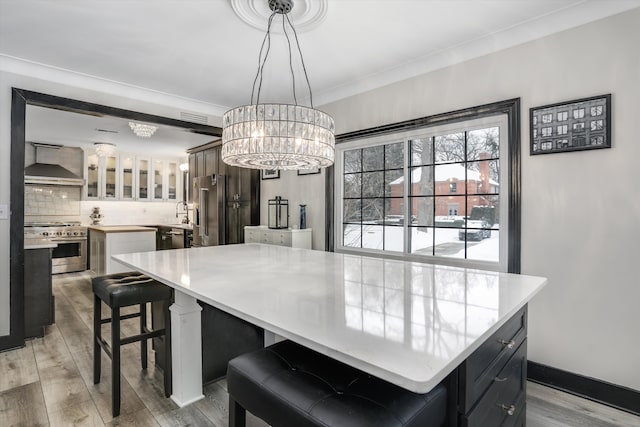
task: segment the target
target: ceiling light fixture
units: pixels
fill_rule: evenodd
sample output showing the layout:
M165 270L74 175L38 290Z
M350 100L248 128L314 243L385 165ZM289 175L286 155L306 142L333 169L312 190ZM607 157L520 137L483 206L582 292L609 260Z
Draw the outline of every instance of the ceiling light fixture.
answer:
M129 125L132 130L138 137L149 138L154 134L158 127L156 126L130 122L129 121Z
M226 112L223 117L222 152L222 160L229 165L255 169L281 169L285 170L306 169L331 166L334 162L335 142L335 127L333 118L324 112L314 109L311 89L297 35L288 14L293 6L293 0L269 0L269 7L272 12L268 20L268 27L260 49L258 70L253 84L250 104L234 108ZM292 76L294 105L273 103L260 103L260 92L262 85L263 71L270 49L272 21L276 15L281 15L283 31L288 45L290 68ZM310 107L298 105L295 88L295 77L293 70L291 43L287 30L287 23L293 33L309 92ZM257 95L254 102L256 83L258 86Z
M94 149L96 153L99 157L105 157L112 156L115 152L115 145L111 143L94 143Z

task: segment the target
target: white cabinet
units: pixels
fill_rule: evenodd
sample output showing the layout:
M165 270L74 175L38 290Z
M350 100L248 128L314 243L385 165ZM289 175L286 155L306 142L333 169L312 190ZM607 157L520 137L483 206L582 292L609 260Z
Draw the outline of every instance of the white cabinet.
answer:
M152 166L153 173L152 178L152 196L153 200L171 201L182 200L182 195L178 193L181 188L181 174L178 173L178 161L172 160L152 159Z
M127 153L121 153L106 157L100 157L93 151L85 151L85 177L84 200L91 200L158 201L175 201L182 200L182 174L178 171L179 159L159 159Z
M266 226L245 226L245 243L263 243L290 247L299 248L311 249L312 245L312 229L270 229Z
M119 159L117 155L102 157L98 156L94 151L87 151L85 154L85 190L84 194L86 200L117 200L119 197Z
M128 253L154 251L156 250L156 242L155 238L156 232L156 228L132 226L90 226L89 231L90 235L89 240L90 252L90 269L92 274L97 275L111 274L116 273L130 271L131 269L112 259L112 255Z
M119 190L120 200L139 201L143 201L150 200L150 196L149 189L151 185L151 159L147 157L124 153L119 155L119 162L120 166L119 173Z

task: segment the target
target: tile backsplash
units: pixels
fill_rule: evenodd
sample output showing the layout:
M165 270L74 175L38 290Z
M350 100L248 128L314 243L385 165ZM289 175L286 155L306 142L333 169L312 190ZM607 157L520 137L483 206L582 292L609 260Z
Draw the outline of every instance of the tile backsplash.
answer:
M176 218L176 202L147 202L125 201L81 201L80 213L80 219L84 225L91 225L90 215L94 207L99 207L103 218L99 225L153 225L172 224L179 223L184 216L180 206L180 213L179 218Z
M24 201L25 217L32 217L55 216L66 217L80 216L80 210L81 188L68 186L33 185L29 184L25 186Z
M79 221L84 225L91 225L92 221L90 217L93 207L99 207L103 217L99 225L158 225L179 223L184 216L181 205L179 209L180 215L176 218L177 202L145 202L123 201L81 201L81 187L55 186L28 184L25 187L25 222L68 221ZM192 212L190 211L189 216L192 220Z

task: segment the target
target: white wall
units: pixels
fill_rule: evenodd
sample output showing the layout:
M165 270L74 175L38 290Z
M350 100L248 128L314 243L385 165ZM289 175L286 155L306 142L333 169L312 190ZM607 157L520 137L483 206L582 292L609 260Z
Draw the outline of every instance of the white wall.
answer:
M299 204L306 204L307 228L312 228L312 248L318 250L325 250L325 239L324 235L325 225L325 170L321 170L320 174L298 176L296 171L280 171L280 179L261 180L260 195L260 223L268 226L268 200L280 196L289 201L289 228L299 228L300 211Z
M335 118L339 133L425 116L516 97L522 100L522 273L549 277L549 284L530 305L529 357L532 361L640 390L640 342L638 330L640 323L640 285L638 269L640 202L638 123L640 92L640 55L637 50L640 37L640 8L629 12L484 57L408 80L322 107ZM529 107L610 93L613 99L613 149L537 156L529 156Z

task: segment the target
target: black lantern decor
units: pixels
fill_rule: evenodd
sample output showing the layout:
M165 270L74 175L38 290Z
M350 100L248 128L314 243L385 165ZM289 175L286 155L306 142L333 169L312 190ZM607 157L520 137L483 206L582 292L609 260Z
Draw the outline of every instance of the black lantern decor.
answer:
M275 199L268 200L268 227L271 229L284 229L288 228L289 208L287 199L284 199L280 196L276 196Z

